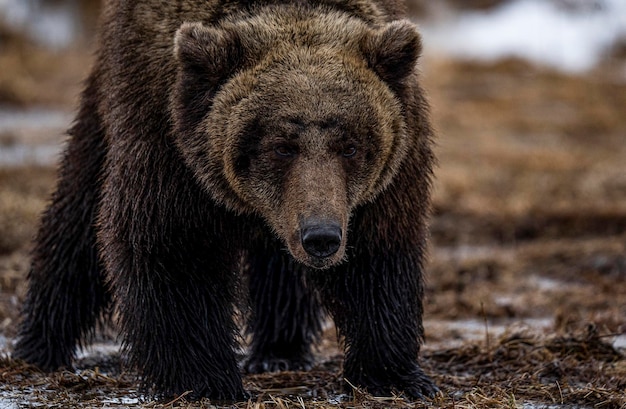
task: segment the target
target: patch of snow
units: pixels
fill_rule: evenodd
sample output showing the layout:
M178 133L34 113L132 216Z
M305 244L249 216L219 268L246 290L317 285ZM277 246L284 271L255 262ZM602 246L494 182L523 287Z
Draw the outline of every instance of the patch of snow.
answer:
M58 161L61 149L61 145L42 145L30 146L17 144L6 147L0 147L0 166L7 167L11 167L29 165L50 165L55 163Z
M38 0L0 0L0 16L6 23L15 28L25 28L28 33L37 41L42 44L54 48L61 48L70 44L76 35L77 27L76 4L73 2L60 2L57 4L45 4Z
M71 113L64 111L40 108L24 109L18 109L0 108L0 132L6 131L10 131L27 128L66 128L71 123L72 117Z
M572 3L572 7L565 7L554 1L538 0L514 0L489 11L469 12L447 17L444 21L425 22L421 25L426 51L431 50L470 59L495 60L504 57L518 57L566 71L576 73L587 71L597 64L616 42L626 40L626 0L597 0L592 2Z
M613 341L613 347L617 349L626 349L626 334L623 334L616 336L614 340Z

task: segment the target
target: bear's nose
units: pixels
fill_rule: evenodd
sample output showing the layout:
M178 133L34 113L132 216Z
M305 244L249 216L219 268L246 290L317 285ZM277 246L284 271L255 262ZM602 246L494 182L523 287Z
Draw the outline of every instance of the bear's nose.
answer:
M340 226L334 223L324 223L320 224L309 224L301 229L301 239L303 247L308 254L315 257L320 258L328 257L336 253L341 245L342 233Z

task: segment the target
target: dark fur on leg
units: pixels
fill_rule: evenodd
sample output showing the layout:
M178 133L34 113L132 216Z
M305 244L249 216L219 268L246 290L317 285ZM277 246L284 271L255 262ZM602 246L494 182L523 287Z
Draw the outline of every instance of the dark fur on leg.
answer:
M344 376L352 384L363 388L375 396L390 396L393 392L402 393L411 399L433 396L438 389L416 363L423 334L420 297L422 290L417 266L401 255L380 257L366 253L359 252L353 256L355 261L334 277L330 297L330 303L340 334L345 337L345 353ZM400 278L403 285L397 285Z
M98 319L109 304L110 298L98 260L94 227L95 215L100 192L100 175L106 149L100 118L96 113L95 74L91 79L82 97L83 104L75 124L69 132L71 137L61 165L58 187L42 220L33 251L31 269L28 276L30 286L22 310L23 320L20 325L17 342L13 356L33 364L46 371L70 366L76 349L85 335L91 333Z
M311 347L321 334L322 315L317 294L304 283L304 267L298 264L287 254L280 250L280 243L273 239L266 248L258 248L250 258L249 288L252 313L247 330L252 336L252 342L250 346L250 355L244 366L245 370L250 373L274 372L288 370L309 370L313 363Z
M104 184L103 199L108 205L101 208L99 238L114 297L120 304L120 325L125 349L128 354L131 365L140 371L144 388L163 398L179 395L191 389L190 399L206 397L219 400L236 400L246 397L235 357L234 293L236 287L234 261L237 253L227 247L232 239L214 236L213 231L227 231L227 226L235 224L233 216L215 206L195 184L179 157L167 145L157 149L143 149L146 145L134 145L134 155L122 157L115 149L127 149L122 144L112 147L108 160L117 162L114 170L108 174ZM133 161L134 172L125 172L127 159Z

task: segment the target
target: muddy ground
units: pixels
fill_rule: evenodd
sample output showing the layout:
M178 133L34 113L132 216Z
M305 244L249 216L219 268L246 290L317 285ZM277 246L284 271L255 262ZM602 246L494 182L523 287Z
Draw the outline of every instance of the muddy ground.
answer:
M429 52L422 63L423 80L431 98L438 137L439 164L435 193L425 321L427 340L420 362L440 386L443 394L433 401L410 403L400 397L393 399L373 397L356 389L351 396L342 393L341 355L334 329L330 325L318 349L319 361L313 371L247 376L243 379L252 399L234 406L241 408L364 407L526 408L547 407L594 408L626 408L626 83L623 58L618 54L587 75L567 75L514 60L485 63L453 61ZM103 337L98 346L83 353L75 371L45 375L8 357L29 262L28 252L37 221L54 184L54 165L43 163L0 163L0 408L40 407L211 407L211 402L189 403L183 397L171 402L155 402L138 394L134 375L117 354L114 341ZM6 109L46 109L70 113L91 59L85 45L61 52L49 52L2 29L0 55L0 105ZM43 130L0 129L0 150L62 142L61 127L45 125Z

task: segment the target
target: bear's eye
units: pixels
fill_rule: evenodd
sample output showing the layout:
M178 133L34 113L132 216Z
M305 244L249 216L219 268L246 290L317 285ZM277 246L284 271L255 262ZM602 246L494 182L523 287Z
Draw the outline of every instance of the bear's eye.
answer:
M353 157L357 152L357 148L353 145L349 145L343 149L341 153L343 157L348 158Z
M297 150L295 147L288 145L276 145L278 146L274 147L274 152L275 152L277 156L284 158L289 158L294 156L297 154Z

